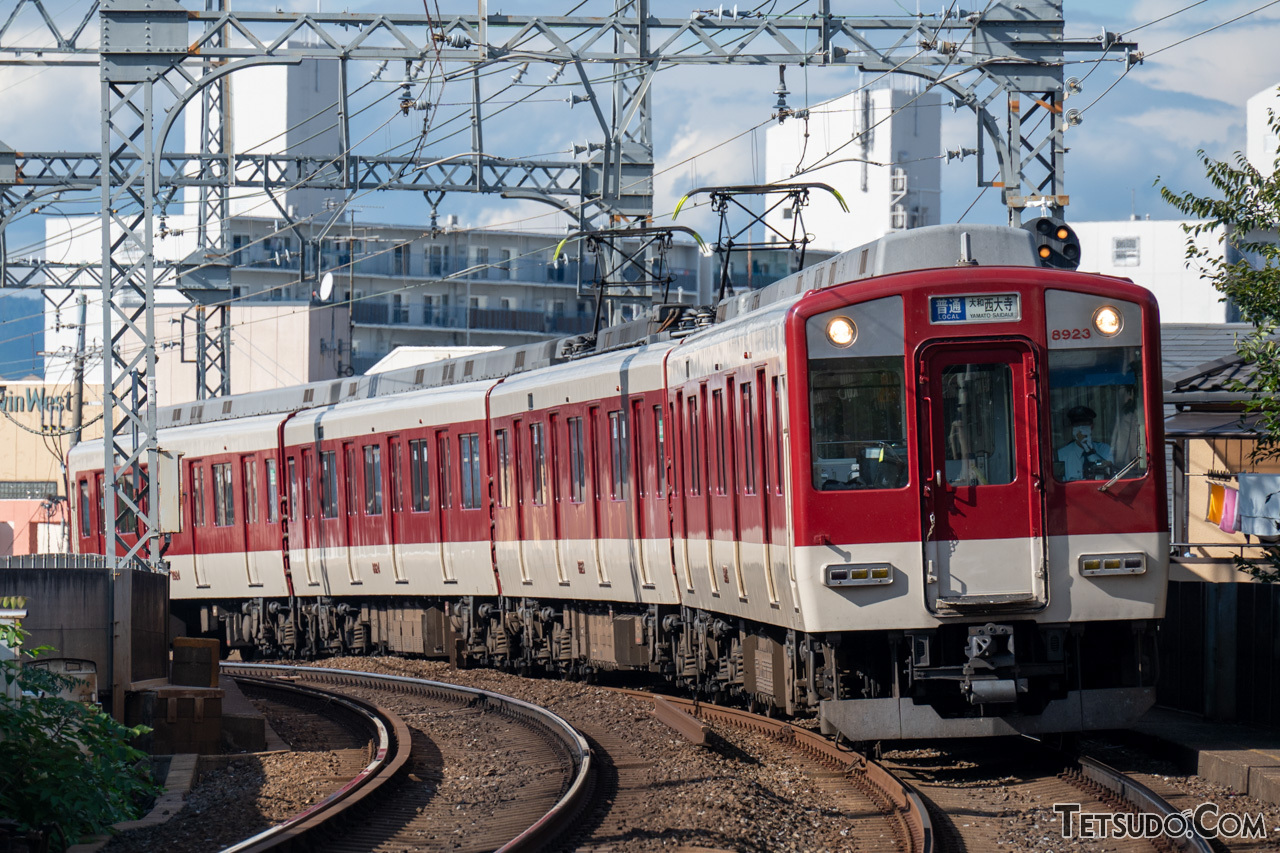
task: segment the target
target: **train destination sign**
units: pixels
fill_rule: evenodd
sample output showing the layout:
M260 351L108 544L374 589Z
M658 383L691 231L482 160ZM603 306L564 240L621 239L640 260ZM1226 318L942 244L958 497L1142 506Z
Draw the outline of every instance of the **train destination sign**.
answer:
M930 320L931 324L948 323L1001 322L1021 320L1020 294L1014 293L1010 294L997 294L958 296L935 296L930 298Z

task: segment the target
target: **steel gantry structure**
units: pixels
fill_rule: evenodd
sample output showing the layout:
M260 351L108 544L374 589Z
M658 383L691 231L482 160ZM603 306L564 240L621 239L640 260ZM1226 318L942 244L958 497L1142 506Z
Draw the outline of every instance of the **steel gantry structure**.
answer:
M675 17L656 14L654 0L599 0L608 7L598 16L489 15L482 0L476 14L449 15L243 11L225 9L225 0L97 0L81 19L61 29L41 0L7 0L11 9L0 29L0 65L95 66L99 71L101 150L94 152L29 152L0 147L0 228L19 212L65 193L98 192L103 256L99 266L6 259L3 287L100 288L103 314L106 542L115 542L111 564L163 570L157 477L143 475L158 470L154 330L156 287L208 270L224 264L228 189L248 187L275 196L292 188L320 188L348 194L369 190L488 193L547 202L574 215L583 230L646 225L653 215L653 94L657 72L681 65L833 67L915 75L977 116L978 185L999 188L1013 225L1027 206L1045 206L1058 215L1067 204L1062 164L1066 126L1064 66L1074 56L1137 62L1136 46L1109 33L1090 39L1065 39L1061 0L988 0L978 12L951 5L937 14L893 17L836 14L830 0L815 0L805 12L780 16L696 9ZM229 141L226 79L240 69L306 59L340 62L340 148L330 157L236 152ZM470 150L445 157L365 156L353 150L345 73L346 64L363 60L404 64L407 83L470 83ZM602 139L584 160L512 159L485 152L479 78L494 65L549 62L577 79ZM155 258L156 222L183 187L197 187L200 252L180 265ZM198 151L169 151L169 136L184 109L196 104L203 112ZM612 68L609 96L599 97L588 69ZM114 506L137 517L137 537L122 538ZM144 344L127 355L119 344L128 333ZM401 110L414 108L407 84ZM17 20L35 29L17 35ZM215 389L225 391L225 367Z

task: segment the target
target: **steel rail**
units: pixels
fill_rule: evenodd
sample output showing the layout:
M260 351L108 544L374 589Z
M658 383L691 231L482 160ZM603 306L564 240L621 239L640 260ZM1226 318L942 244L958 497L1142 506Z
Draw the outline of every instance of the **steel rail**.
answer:
M1180 811L1149 788L1121 772L1096 759L1082 755L1077 757L1081 773L1088 779L1143 812L1156 813L1166 818ZM1163 836L1174 848L1189 853L1211 853L1215 849L1208 839L1202 837L1194 830L1183 836Z
M329 668L268 664L224 663L220 671L233 677L237 674L287 676L305 678L309 681L337 685L363 685L379 689L393 689L401 692L425 694L469 704L482 704L486 709L515 718L546 731L564 747L575 768L573 779L558 801L538 820L497 850L502 853L540 849L568 829L591 794L591 782L596 774L590 747L582 735L561 717L546 709L525 701L490 691L416 678Z
M411 740L408 728L398 715L361 700L278 680L240 675L237 679L253 684L259 688L309 697L342 709L369 725L375 742L372 757L366 766L346 784L311 806L262 832L224 849L223 853L254 853L286 847L301 849L309 848L314 840L313 835L318 829L351 809L399 775L407 766L411 751ZM230 676L234 671L222 670Z
M718 722L767 735L775 739L788 742L817 759L838 768L855 781L860 777L885 797L907 832L906 842L913 853L933 853L933 828L922 798L911 785L900 779L884 766L860 753L840 748L836 743L817 732L795 727L785 722L744 711L687 699L633 690L619 690L626 695L654 703L655 716L678 731L697 731L673 715L673 711L687 715L695 720Z

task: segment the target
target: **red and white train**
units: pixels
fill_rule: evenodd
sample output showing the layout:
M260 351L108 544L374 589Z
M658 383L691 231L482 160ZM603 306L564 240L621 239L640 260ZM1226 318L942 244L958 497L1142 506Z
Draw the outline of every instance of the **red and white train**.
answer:
M990 226L940 226L891 235L708 310L665 309L653 320L604 331L590 356L568 358L572 340L520 347L387 373L162 409L161 448L180 470L162 500L180 502L180 522L168 538L172 609L191 634L213 634L248 653L301 656L394 651L576 676L608 668L645 671L709 695L737 694L786 711L818 710L825 727L858 740L1080 730L1125 725L1148 707L1154 698L1154 625L1164 610L1168 542L1163 465L1157 307L1150 293L1126 281L1038 266L1036 232ZM102 445L85 443L70 453L76 550L102 554Z

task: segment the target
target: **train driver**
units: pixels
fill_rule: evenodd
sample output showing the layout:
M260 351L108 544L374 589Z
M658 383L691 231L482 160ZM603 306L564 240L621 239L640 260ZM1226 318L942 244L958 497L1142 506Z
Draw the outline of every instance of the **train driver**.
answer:
M1109 477L1113 459L1111 445L1094 441L1092 433L1096 414L1089 406L1077 405L1068 410L1067 415L1072 440L1056 451L1057 461L1063 464L1063 481Z

